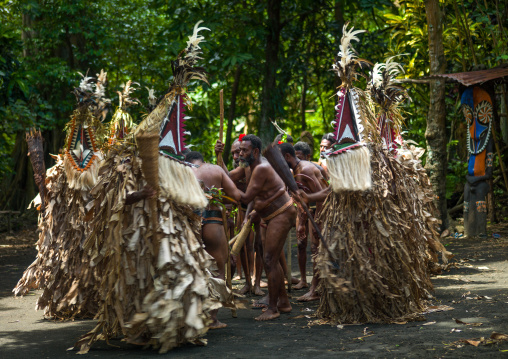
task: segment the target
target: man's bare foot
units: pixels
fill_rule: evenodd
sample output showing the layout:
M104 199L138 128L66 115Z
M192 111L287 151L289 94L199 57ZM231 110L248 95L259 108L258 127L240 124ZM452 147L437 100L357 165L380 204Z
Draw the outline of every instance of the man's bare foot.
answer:
M314 291L309 291L309 292L302 296L297 298L297 301L306 302L315 301L320 299L319 295Z
M280 313L290 313L292 311L292 307L290 305L286 307L280 307L278 306L277 308ZM263 313L267 311L268 309L268 307L264 308L262 310Z
M308 288L309 285L308 284L306 281L299 281L295 286L294 284L293 289L297 289Z
M252 291L252 286L251 286L247 284L239 291L239 294L246 295L244 294L248 293Z
M256 295L257 296L263 296L265 295L265 291L264 293L259 286L255 286L252 291L252 293Z
M209 329L219 329L227 327L227 324L220 322L218 319L210 325Z
M260 288L267 288L268 286L268 284L266 282L262 281L260 283Z
M269 300L268 296L266 296L258 300L253 302L252 306L254 309L258 309L267 307L268 305Z
M299 283L299 280L297 278L293 277L291 279L291 284L295 284ZM287 286L287 279L285 279L284 282Z
M266 321L274 319L280 317L280 313L278 311L276 312L270 309L267 309L266 311L259 316L255 318L255 320L260 321Z

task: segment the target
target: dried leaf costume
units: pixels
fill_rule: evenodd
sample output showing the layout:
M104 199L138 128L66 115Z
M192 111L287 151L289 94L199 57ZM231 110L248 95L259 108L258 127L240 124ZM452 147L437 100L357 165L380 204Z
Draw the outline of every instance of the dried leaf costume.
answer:
M364 128L363 146L357 142L350 145L363 148L369 152L370 189L350 183L350 178L346 178L343 183L334 183L342 178L331 173L332 192L326 199L320 218L325 239L330 247L331 253L320 247L316 260L321 279L318 289L321 299L317 314L336 323L390 322L398 319L411 317L424 310L432 288L428 268L429 256L427 252L429 238L437 236L435 218L426 210L432 199L428 181L420 184L423 169L412 161L400 161L384 148L381 132L373 115L373 108L364 94L356 89L352 93L349 86L357 74L358 60L347 60L354 57L345 40L357 32L344 30L341 49L335 68L343 83L338 93L339 98L337 122L347 124L351 130L355 122L358 129ZM339 139L347 137L348 130L342 131L343 125L337 124ZM344 144L340 143L330 152L330 157ZM357 139L355 132L347 138ZM367 172L363 168L359 173ZM347 150L352 152L358 149Z
M134 131L134 136L112 145L101 170L101 179L94 189L96 214L92 225L93 230L85 245L92 252L93 264L101 277L101 300L97 326L77 342L81 353L87 352L92 344L99 339L107 339L122 335L130 343L152 346L162 352L186 343L206 344L206 340L202 338L211 322L209 312L222 306L217 298L229 295L224 281L212 278L209 270L212 266L212 258L205 252L201 239L201 218L192 211L206 206L206 199L190 167L182 161L181 152L185 147L184 138L185 105L190 103L185 94L185 88L191 79L206 80L203 69L195 66L200 54L199 44L204 38L197 33L202 30L197 23L184 51L173 64L174 79L167 93L156 107ZM128 204L127 199L130 194L140 190L149 182L152 188L158 188L157 200L148 199ZM155 149L149 149L155 142Z
M99 123L94 115L101 100L95 96L91 77L85 76L78 87L74 91L78 104L67 126L68 130L64 154L56 157L57 163L47 171L45 183L45 202L44 211L39 218L39 227L40 233L37 245L38 252L36 260L27 268L14 290L15 295L25 295L30 289L42 289L43 291L37 302L36 308L45 310L45 316L63 319L93 317L97 310L97 302L96 279L90 267L90 257L84 252L82 245L88 233L88 227L85 217L88 205L91 200L90 190L97 182L102 156L95 135ZM98 81L96 86L103 86Z

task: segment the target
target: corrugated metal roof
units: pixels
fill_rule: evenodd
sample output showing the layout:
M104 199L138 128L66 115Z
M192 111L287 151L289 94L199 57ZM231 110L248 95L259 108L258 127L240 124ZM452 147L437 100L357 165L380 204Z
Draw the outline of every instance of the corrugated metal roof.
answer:
M508 77L508 68L503 67L493 68L494 69L474 71L449 74L443 74L435 75L433 76L449 78L459 82L464 85L467 86L484 83L488 81L504 77Z

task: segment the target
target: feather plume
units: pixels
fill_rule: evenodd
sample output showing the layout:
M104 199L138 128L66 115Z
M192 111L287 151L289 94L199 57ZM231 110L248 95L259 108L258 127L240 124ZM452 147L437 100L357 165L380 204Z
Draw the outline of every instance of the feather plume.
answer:
M189 37L186 48L179 54L176 60L172 63L173 79L166 94L155 108L137 128L136 133L143 131L152 131L160 128L161 123L167 115L167 111L173 104L178 95L183 95L189 82L194 79L203 81L207 83L206 72L203 67L196 66L197 61L201 59L200 55L202 52L199 44L204 41L204 37L198 33L201 31L210 29L198 26L203 21L199 21L194 27L193 34Z
M342 86L352 86L352 82L357 80L357 76L364 76L356 71L366 65L371 67L372 63L364 59L358 58L355 50L352 45L352 41L359 41L357 35L366 32L366 30L354 30L354 27L348 30L347 27L350 23L346 23L343 28L343 34L339 48L337 59L333 65L331 70L335 71L342 81Z
M395 78L404 72L402 65L394 61L395 58L402 55L397 55L388 58L385 63L376 63L373 68L368 86L367 93L374 107L378 121L377 126L381 136L376 139L383 139L386 147L391 149L396 150L395 139L398 138L403 124L403 117L398 106L404 101L410 99L406 89L396 83Z

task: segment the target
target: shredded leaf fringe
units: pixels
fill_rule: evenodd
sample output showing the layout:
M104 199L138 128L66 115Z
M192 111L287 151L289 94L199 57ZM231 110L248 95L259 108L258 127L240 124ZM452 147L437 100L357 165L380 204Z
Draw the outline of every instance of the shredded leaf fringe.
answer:
M102 168L99 182L93 191L95 216L91 225L91 233L83 246L90 252L95 271L101 279L98 324L94 329L82 337L76 344L84 354L98 340L123 336L128 343L152 346L162 353L186 343L205 345L207 340L203 338L210 323L210 311L219 308L222 302L232 303L232 297L223 280L212 278L210 271L214 262L205 250L201 240L201 217L192 211L192 207L179 205L162 192L157 200L159 225L155 237L149 223L150 215L149 200L143 200L131 205L126 204L126 194L141 190L145 184L141 169L141 160L135 153L134 147L126 144L117 144L111 148ZM152 241L156 236L160 240L157 246Z
M395 158L376 144L370 144L373 186L370 191L361 192L343 191L339 193L332 192L328 197L319 218L322 223L323 233L335 258L333 262L325 248L320 248L315 260L321 277L319 289L321 300L317 313L318 317L330 319L334 323L367 323L392 322L402 318L411 318L424 311L431 296L432 285L429 274L438 267L438 253L442 253L442 259L446 262L449 254L439 241L437 215L429 180L420 162L411 158ZM333 265L334 261L339 265L339 269Z

